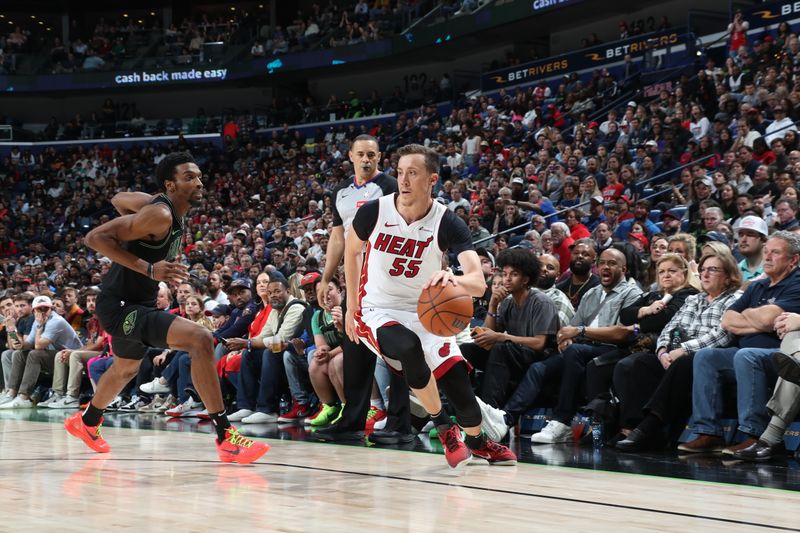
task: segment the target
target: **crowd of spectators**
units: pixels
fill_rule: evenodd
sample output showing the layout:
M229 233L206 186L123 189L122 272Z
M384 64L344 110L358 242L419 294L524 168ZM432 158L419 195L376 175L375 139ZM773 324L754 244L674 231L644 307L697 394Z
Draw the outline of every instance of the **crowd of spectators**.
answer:
M35 297L62 298L65 318L83 337L81 350L92 340L88 326L70 314L66 293L75 288L83 298L101 283L109 262L88 252L81 240L88 229L115 216L109 200L119 190L155 191L152 168L170 150L191 149L206 177L205 201L187 219L183 255L193 274L190 287L163 287L163 307L202 318L186 301L193 294L219 321L214 327L220 357L229 353L221 339L241 338L232 353L252 344L281 354L295 404L283 418L309 412L315 397L334 398L338 376L331 349L318 363L327 363L325 393L302 363L316 336L292 324L265 320L258 328L221 332L268 308L283 309L295 298L314 311L313 287L323 266L332 221L331 190L353 172L347 153L351 140L364 132L377 138L383 152L382 171L395 174L398 147L415 141L439 152L441 169L435 197L469 224L491 289L477 303L472 337L460 338L464 351L484 376L477 386L499 423L513 427L525 410L549 397L556 406L551 421L532 439L539 444L570 440L572 417L587 403L597 415L619 400L622 417L609 415L609 441L631 452L665 442L668 427L673 441L690 413L697 438L679 446L690 453L724 448L719 408L726 400L721 383L735 374L739 404L730 401L746 440L724 452L746 459L778 454L789 416L768 401L777 377L770 358L786 332L800 328L800 295L795 295L800 257L797 180L800 170L797 127L800 96L800 43L790 27L782 34L739 45L720 67L713 60L651 101L633 101L594 120L591 111L614 80L600 71L588 81L570 78L557 87L543 84L460 100L448 114L431 105L400 115L394 124L325 129L310 137L288 127L264 137L234 124L227 129L224 146L176 144L119 149L104 145L32 153L15 149L0 162L0 282L5 295L6 331L33 332L14 325L29 315ZM222 358L221 375L235 391L243 420L272 421L278 418L279 378L245 356L241 366ZM23 408L34 394L32 372L13 344L4 362L6 398ZM174 396L173 414L203 413L190 393L178 403L186 375L178 364L151 392ZM556 309L545 317L522 302L531 297L553 300ZM530 339L515 358L498 356L519 338ZM138 397L119 401L137 409L157 401ZM511 311L523 308L532 315L522 320ZM152 368L139 384L154 382Z
M275 26L271 24L267 5L226 6L224 11L205 11L186 17L165 27L160 12L135 13L119 12L116 16L102 17L91 27L84 27L79 16L71 18L69 39L60 34L58 24L31 19L0 35L0 74L17 72L18 54L48 55L47 70L52 74L104 70L124 66L124 61L134 58L151 57L157 59L155 65L163 67L219 61L225 56L223 52L231 45L242 45L254 57L349 45L382 39L398 33L435 6L436 2L428 0L379 0L369 3L364 0L354 0L348 3L318 2L287 17L279 17ZM472 11L472 2L462 9L461 2L448 1L446 11L450 14Z
M640 18L635 20L620 20L618 24L618 34L615 40L625 40L637 36L664 30L671 28L673 26L665 14L657 23L655 16L650 16L645 19ZM592 33L580 40L580 48L584 48L591 47L603 44L603 42L596 33Z

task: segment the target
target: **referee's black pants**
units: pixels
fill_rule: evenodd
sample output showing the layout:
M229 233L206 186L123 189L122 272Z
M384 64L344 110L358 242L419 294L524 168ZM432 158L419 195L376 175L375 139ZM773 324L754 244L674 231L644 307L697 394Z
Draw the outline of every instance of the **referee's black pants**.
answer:
M376 362L376 355L362 342L356 345L345 335L342 346L343 350L343 362L345 405L340 419L336 425L336 431L364 431L367 413L369 409ZM397 431L401 433L411 433L410 413L408 387L404 377L396 372L390 371L391 397L389 401L385 431ZM342 302L343 314L346 314L345 302Z

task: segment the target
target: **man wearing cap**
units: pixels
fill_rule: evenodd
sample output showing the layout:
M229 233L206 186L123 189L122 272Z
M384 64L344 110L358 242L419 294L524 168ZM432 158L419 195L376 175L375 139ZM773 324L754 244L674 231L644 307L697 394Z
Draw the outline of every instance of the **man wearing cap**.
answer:
M229 418L241 420L244 424L276 422L278 418L280 385L285 375L284 362L284 353L291 345L290 341L299 337L303 329L303 317L306 306L304 302L291 295L288 290L288 281L282 276L273 272L269 277L267 292L272 311L268 316L260 332L246 340L242 338L230 338L228 343L231 350L243 350L241 371L237 397L238 412L232 414ZM306 414L310 414L310 406L300 406Z
M7 388L7 396L12 399L0 405L0 409L29 408L33 406L30 396L42 369L52 374L54 367L55 352L65 349L78 349L81 345L80 340L70 324L62 317L53 311L52 300L46 296L37 296L33 301L34 322L26 335L21 349L13 352L11 373Z
M594 232L598 224L606 221L603 197L598 195L591 198L590 205L590 211L589 215L583 218L582 222L589 232Z
M329 239L328 232L323 229L316 229L312 234L312 241L313 243L306 254L308 258L314 257L319 263L323 260L326 254L329 243Z
M750 215L742 218L737 230L739 249L744 258L738 265L743 277L743 281L746 285L753 280L761 277L764 273L763 266L763 251L764 245L768 236L768 229L765 221L758 217Z
M798 131L791 118L787 116L786 110L782 104L778 104L772 109L774 117L773 122L768 125L765 132L765 140L769 146L775 138L783 139L787 131Z
M96 288L90 288L85 291L86 315L90 317L84 329L86 333L83 345L77 350L65 349L55 353L52 389L53 393L46 401L38 403L37 407L46 407L56 409L75 408L79 406L80 387L84 368L87 362L92 358L100 355L107 342L107 334L95 315L97 295L101 292Z
M226 351L226 346L222 339L243 338L247 336L249 326L257 313L258 305L252 298L252 286L249 278L240 278L231 282L228 295L233 308L228 319L222 327L213 332L213 336L219 341L215 350L215 356L218 360Z
M681 227L681 213L674 209L669 209L662 214L662 226L661 233L670 236L674 235L680 231Z
M648 235L653 235L660 232L658 226L649 219L651 205L648 200L638 200L635 206L632 218L620 222L615 232L615 239L621 241L625 241L633 226L637 222L643 225Z

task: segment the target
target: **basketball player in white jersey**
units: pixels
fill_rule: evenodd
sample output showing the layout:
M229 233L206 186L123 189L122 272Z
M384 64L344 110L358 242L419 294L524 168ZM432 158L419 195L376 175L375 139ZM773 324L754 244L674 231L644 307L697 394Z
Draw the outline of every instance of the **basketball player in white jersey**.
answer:
M481 430L482 414L468 378L468 367L459 350L454 337L437 337L423 328L416 313L416 306L421 291L431 285L450 283L463 286L472 297L483 296L486 287L478 256L473 248L469 229L463 221L431 197L432 188L438 179L439 158L436 151L413 143L398 150L398 192L367 203L357 211L345 245L345 272L349 305L345 317L346 334L355 343L363 343L383 358L392 369L403 372L408 384L436 424L448 463L453 469L467 463L475 455L494 464L516 464L516 456L506 447L487 439ZM449 249L456 253L465 275L457 278L449 271L441 270L443 253ZM442 408L437 382L444 391L455 412L459 425L454 425ZM468 436L462 441L460 425Z
M354 139L348 155L354 167L354 174L351 179L344 180L333 190L333 222L322 281L318 286L318 301L324 306L324 291L331 279L336 276L344 251L345 239L350 230L353 218L360 207L369 201L397 191L397 183L394 178L380 171L378 167L381 157L378 140L369 135L359 135ZM375 367L375 355L364 347L353 344L348 338L343 341L344 403L339 420L331 426L317 430L314 434L315 439L326 441L359 441L363 439L365 422L370 403ZM408 394L397 392L389 403L385 429L374 431L368 439L375 444L391 444L408 443L414 439L411 429ZM391 375L390 382L392 391L405 391L405 383L402 377ZM343 308L348 308L345 300Z

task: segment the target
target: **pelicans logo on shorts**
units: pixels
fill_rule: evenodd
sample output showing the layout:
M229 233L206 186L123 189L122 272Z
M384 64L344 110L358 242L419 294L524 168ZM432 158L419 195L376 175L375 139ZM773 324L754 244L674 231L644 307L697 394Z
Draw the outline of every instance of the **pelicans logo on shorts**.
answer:
M123 322L122 328L125 335L130 335L134 328L136 323L138 311L134 310L126 316Z

